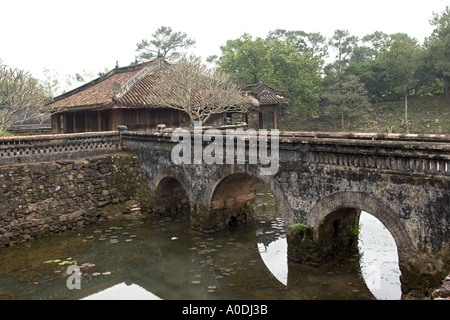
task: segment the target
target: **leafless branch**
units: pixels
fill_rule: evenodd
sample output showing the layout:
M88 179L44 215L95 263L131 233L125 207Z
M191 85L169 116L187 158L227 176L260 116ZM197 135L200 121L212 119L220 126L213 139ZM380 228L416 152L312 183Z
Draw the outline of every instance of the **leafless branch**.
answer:
M157 80L154 85L154 90L155 94L148 97L147 102L152 105L176 109L184 111L190 116L191 122L198 121L205 123L211 115L216 114L233 111L240 112L246 112L248 107L242 94L238 86L229 80L228 76L215 70L210 70L203 64L199 58L192 56L191 57L182 59L177 63L160 73Z
M43 119L47 114L42 108L48 100L48 97L45 95L43 86L28 73L21 70L10 68L4 65L0 65L0 137L9 128L13 125L27 120L36 119Z

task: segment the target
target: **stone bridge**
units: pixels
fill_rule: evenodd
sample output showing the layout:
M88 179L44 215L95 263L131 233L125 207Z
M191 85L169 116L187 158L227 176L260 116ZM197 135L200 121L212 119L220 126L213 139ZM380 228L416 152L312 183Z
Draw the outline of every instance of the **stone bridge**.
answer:
M357 234L354 229L358 226L360 211L366 211L381 221L394 237L397 247L401 272L402 291L405 293L426 288L438 287L441 280L450 270L448 262L450 250L449 242L450 184L450 137L446 135L382 134L282 132L279 137L279 170L273 175L261 174L262 163L222 164L175 164L171 159L171 153L177 142L171 141L171 133L146 134L129 132L123 134L123 150L136 153L146 173L148 180L158 199L166 199L162 206L178 205L184 201L190 203L191 228L205 232L215 232L235 222L249 218L252 210L251 203L256 186L261 183L272 192L284 218L288 243L288 257L303 263L318 265L346 251L357 243ZM247 138L246 145L248 155L250 142Z
M216 232L236 222L250 218L255 189L260 183L271 191L284 218L288 244L288 258L307 264L319 265L355 246L360 211L366 211L381 221L394 237L397 246L403 293L439 287L443 278L450 272L449 218L450 208L450 137L446 135L415 135L344 133L284 132L279 135L279 157L275 174L263 174L267 165L250 161L252 146L262 142L240 137L246 148L246 161L241 162L235 149L227 149L227 141L223 141L225 153L214 157L237 158L230 164L208 164L204 161L195 162L195 153L199 147L194 138L185 142L191 147L194 164L176 164L171 157L174 147L181 144L171 141L172 133L103 132L61 135L4 138L0 139L0 166L4 167L3 188L13 182L8 171L26 172L33 168L39 170L39 164L32 168L30 163L40 162L65 167L57 162L115 153L122 150L137 154L137 171L145 173L156 206L171 208L189 204L191 228L205 232ZM69 196L76 193L85 194L86 190L75 190L78 180L75 165L91 170L93 160L85 163L67 164L74 167L59 177L49 176L44 172L39 177L39 183L24 184L32 189L23 191L14 183L16 189L2 194L5 202L8 195L35 201L35 206L50 200L50 206L63 200L53 199L56 190L53 184L68 181L66 186L60 185ZM96 208L107 202L103 194L103 186L116 179L115 185L111 186L117 194L121 184L132 185L136 180L126 181L117 174L129 175L126 167L133 167L135 163L121 164L115 160L95 174L103 178L96 195L87 195L86 205ZM18 203L8 212L0 212L1 219L20 220L46 226L51 219L43 206L44 211L31 214L27 208L27 203ZM3 226L3 240L23 237L10 224ZM207 140L200 143L200 152L211 146ZM93 188L91 181L85 181L85 189ZM114 172L106 172L111 166Z

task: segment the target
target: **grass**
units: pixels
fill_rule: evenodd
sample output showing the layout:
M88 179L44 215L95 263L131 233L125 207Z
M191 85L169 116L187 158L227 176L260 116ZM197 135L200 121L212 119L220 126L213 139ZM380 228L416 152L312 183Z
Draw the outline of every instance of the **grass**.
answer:
M12 137L16 135L8 131L5 132L1 132L0 135L0 137Z

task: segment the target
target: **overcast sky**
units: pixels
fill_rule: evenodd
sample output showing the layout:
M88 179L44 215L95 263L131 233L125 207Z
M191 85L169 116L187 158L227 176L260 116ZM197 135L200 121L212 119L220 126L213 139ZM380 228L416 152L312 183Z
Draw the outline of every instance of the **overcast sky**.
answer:
M204 58L212 54L221 55L220 47L228 40L237 38L245 33L265 38L268 32L279 28L289 30L302 30L308 32L319 32L328 39L336 29L344 29L360 37L378 30L387 33L404 32L422 42L433 31L429 21L433 12L442 13L449 0L378 0L374 1L352 0L314 0L302 1L284 0L260 1L240 0L172 0L158 1L128 0L124 1L110 0L0 0L0 58L5 64L28 71L38 78L42 78L42 70L46 68L57 71L60 75L71 74L85 70L96 74L106 68L112 69L118 60L119 66L125 66L134 61L136 45L142 38L150 39L152 34L162 25L171 27L176 31L182 31L197 42L191 52Z

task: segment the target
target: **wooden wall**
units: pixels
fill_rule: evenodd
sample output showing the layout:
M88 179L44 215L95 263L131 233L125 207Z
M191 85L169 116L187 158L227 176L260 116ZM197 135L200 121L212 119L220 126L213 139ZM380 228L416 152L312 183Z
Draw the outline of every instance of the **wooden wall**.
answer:
M187 127L191 125L189 116L184 112L173 109L117 109L98 111L99 110L60 113L52 116L52 133L70 133L85 132L108 131L115 131L119 125L123 125L127 126L129 131L156 131L159 124L165 124L167 128ZM219 126L225 124L225 114L218 114L210 117L205 125Z

